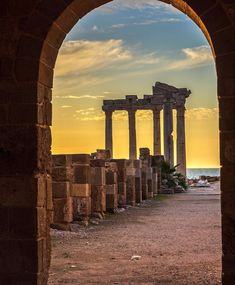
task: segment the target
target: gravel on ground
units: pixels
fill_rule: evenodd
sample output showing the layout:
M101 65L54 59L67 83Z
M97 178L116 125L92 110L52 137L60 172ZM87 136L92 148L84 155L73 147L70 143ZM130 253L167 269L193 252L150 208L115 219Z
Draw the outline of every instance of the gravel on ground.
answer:
M115 215L109 215L101 222L85 227L74 225L73 232L60 232L52 229L52 261L49 281L49 285L65 284L88 285L151 285L155 284L194 285L202 285L207 284L214 285L221 284L221 230L220 197L219 184L215 183L211 188L192 188L187 193L164 196L148 201L137 207L131 207Z

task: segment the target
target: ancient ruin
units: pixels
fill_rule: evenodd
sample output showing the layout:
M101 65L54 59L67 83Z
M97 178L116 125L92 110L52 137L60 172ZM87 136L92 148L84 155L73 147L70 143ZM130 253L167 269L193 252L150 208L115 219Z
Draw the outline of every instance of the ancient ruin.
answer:
M119 207L133 206L160 193L160 163L163 158L162 156L151 156L149 149L144 148L140 150L140 160L126 159L112 159L109 150L98 150L94 153L90 154L53 155L52 174L53 183L52 184L52 195L54 212L51 212L50 221L53 228L64 230L70 230L72 222L78 222L83 225L88 225L90 218L104 219L106 212L115 213Z
M46 0L17 1L1 0L0 5L1 31L0 36L1 45L0 56L0 93L1 110L0 162L1 175L0 186L1 190L0 207L1 240L0 249L0 284L43 285L47 284L51 253L49 226L52 209L51 196L52 187L51 178L51 118L52 110L51 106L53 79L53 72L58 52L64 39L77 21L96 8L110 1L104 0L68 0L64 1ZM235 231L235 135L235 45L234 41L235 27L235 5L233 0L202 1L194 0L168 0L163 1L171 4L179 10L186 14L200 27L212 49L216 65L218 81L218 94L220 117L220 139L222 234L222 285L233 285L235 278L235 245L234 241Z
M173 126L173 109L176 109L177 113L177 164L179 164L179 171L186 176L186 160L185 137L185 108L186 98L188 98L191 93L191 91L184 88L177 88L157 81L154 87L153 85L153 95L144 95L143 99L139 99L136 95L127 95L125 99L111 100L104 100L102 109L105 113L106 126L105 133L105 146L112 154L113 150L112 118L113 111L123 110L128 112L129 126L129 159L136 159L137 154L136 143L136 122L135 115L137 110L153 110L154 134L154 155L161 155L161 142L160 119L160 113L163 109L164 117L164 153L165 159L173 165L174 163L174 155Z

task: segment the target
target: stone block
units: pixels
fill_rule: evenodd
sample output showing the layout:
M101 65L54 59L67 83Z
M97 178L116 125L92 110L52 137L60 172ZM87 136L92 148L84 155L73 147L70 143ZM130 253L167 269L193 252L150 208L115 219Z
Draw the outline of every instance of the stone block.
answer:
M102 213L106 211L106 190L105 186L92 186L91 196L92 212L93 213Z
M74 182L71 186L71 191L70 193L72 197L90 197L91 195L91 185L89 184L74 184Z
M117 173L113 172L113 171L109 169L107 170L106 171L106 185L110 185L117 184Z
M70 197L68 198L57 198L53 199L54 211L54 223L69 223L73 221L73 209L72 198Z
M140 151L140 155L145 156L149 156L150 154L150 149L148 148L140 148L139 151Z
M143 183L147 183L147 174L146 169L142 169L141 174L142 181Z
M53 167L52 170L52 177L53 181L62 182L67 181L71 181L73 176L72 169L70 167L66 167L60 166L62 167Z
M82 197L74 197L72 198L73 202L73 220L76 221L87 220L91 214L91 197L86 197L80 198Z
M53 224L54 220L54 210L50 210L52 211L47 211L47 220L49 224L49 226Z
M114 212L118 207L118 194L117 185L106 185L106 207L107 211L112 212Z
M73 168L73 183L78 184L90 184L91 182L91 169L90 165L74 165Z
M141 178L139 177L135 177L135 185L136 199L136 203L141 203L142 201L142 187Z
M1 153L0 166L1 172L1 176L7 176L18 174L28 175L32 175L36 170L42 173L51 171L51 155L50 151L51 139L51 134L49 126L44 128L33 126L27 126L25 125L21 126L15 125L13 126L1 126L0 129L1 136L0 137Z
M60 166L67 167L71 167L72 163L72 156L70 155L52 155L52 166L55 167Z
M154 198L153 197L153 184L152 179L148 179L147 181L148 189L148 199Z
M46 210L53 211L53 204L52 189L52 178L48 175L46 178Z
M114 172L117 172L118 170L116 162L109 162L111 161L105 163L107 169L108 169Z
M72 162L73 166L74 164L83 165L90 165L91 156L88 154L73 154L71 155L72 157Z
M112 159L111 162L115 162L117 164L117 168L120 169L126 168L126 160L124 159Z
M135 177L137 177L141 178L141 169L136 168L135 171Z
M107 150L97 149L95 156L96 156L96 159L108 160L112 157L111 156L110 150Z
M126 169L125 168L121 168L119 169L118 170L117 175L117 179L118 183L124 182L123 183L126 181Z
M105 185L106 183L106 175L105 168L103 167L91 167L91 184L93 185L102 186L100 185Z
M151 162L148 160L142 160L142 169L146 169L151 166Z
M134 167L134 163L133 160L126 160L126 168L133 168Z
M46 189L46 179L44 175L37 177L26 176L4 177L0 177L0 205L4 207L32 207L32 205L39 207L46 207L46 200L47 196Z
M66 198L70 196L70 192L71 184L70 182L54 182L53 180L52 185L52 194L53 198Z
M18 284L27 284L25 285L34 284L44 284L46 283L36 282L36 278L33 282L27 282L26 276L29 271L32 278L32 272L42 272L46 267L44 256L46 252L46 242L45 238L37 240L32 238L31 239L21 240L0 240L0 254L5 257L0 259L0 284L4 285L9 284L9 285ZM13 278L11 279L6 278L5 282L1 282L3 277L7 275L7 273ZM18 274L22 274L18 280L14 279ZM7 282L12 279L12 282ZM27 279L31 281L34 279ZM38 256L38 259L34 258Z
M148 198L148 187L147 183L143 183L142 181L142 200L147 200Z
M151 159L151 166L154 167L160 167L162 161L164 161L164 156L160 155L155 155L157 156L152 156Z
M46 216L46 209L41 207L39 208L29 208L7 207L0 207L0 239L6 238L6 235L10 239L28 239L36 236L40 238L45 236L47 227L46 226L47 221Z
M126 182L119 182L118 185L118 205L121 206L125 206L126 204Z
M146 176L147 180L152 179L152 168L150 167L148 167L146 172Z
M140 169L142 166L142 161L140 160L133 160L133 167L137 169Z
M129 168L126 168L126 175L129 176L135 176L136 169L131 167L127 167Z
M94 159L90 161L90 166L93 167L105 167L105 160L99 159Z
M158 174L157 173L153 173L152 178L153 193L154 195L158 193Z
M135 206L136 202L135 184L135 176L127 176L126 184L127 198L127 205Z

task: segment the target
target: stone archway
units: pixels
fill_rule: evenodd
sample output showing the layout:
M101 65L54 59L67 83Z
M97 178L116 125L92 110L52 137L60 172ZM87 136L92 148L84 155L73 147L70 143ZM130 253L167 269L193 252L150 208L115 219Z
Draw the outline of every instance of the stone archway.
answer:
M92 10L111 0L21 0L2 0L0 4L0 149L0 284L47 284L48 270L50 262L50 251L49 222L52 209L51 197L50 158L51 134L50 130L51 120L51 91L53 80L53 71L58 51L66 35L79 19ZM205 34L214 52L218 78L218 89L220 116L220 126L222 178L223 269L223 284L234 284L235 278L235 142L235 7L234 0L209 0L205 1L191 0L167 0L162 2L170 3L193 19Z

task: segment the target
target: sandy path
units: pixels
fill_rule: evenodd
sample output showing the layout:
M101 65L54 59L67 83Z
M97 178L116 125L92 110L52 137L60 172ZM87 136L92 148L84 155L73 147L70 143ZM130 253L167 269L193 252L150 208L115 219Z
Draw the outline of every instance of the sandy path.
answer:
M220 207L219 203L220 199L218 188L214 187L209 190L191 190L186 194L179 194L160 201L150 201L139 207L129 209L123 213L111 216L100 224L86 229L81 229L76 233L53 233L53 247L52 264L49 284L68 284L87 285L91 284L108 285L116 284L127 285L141 284L145 285L160 284L194 285L209 284L214 285L221 284L220 277L221 266ZM140 260L130 260L133 255L141 256Z

